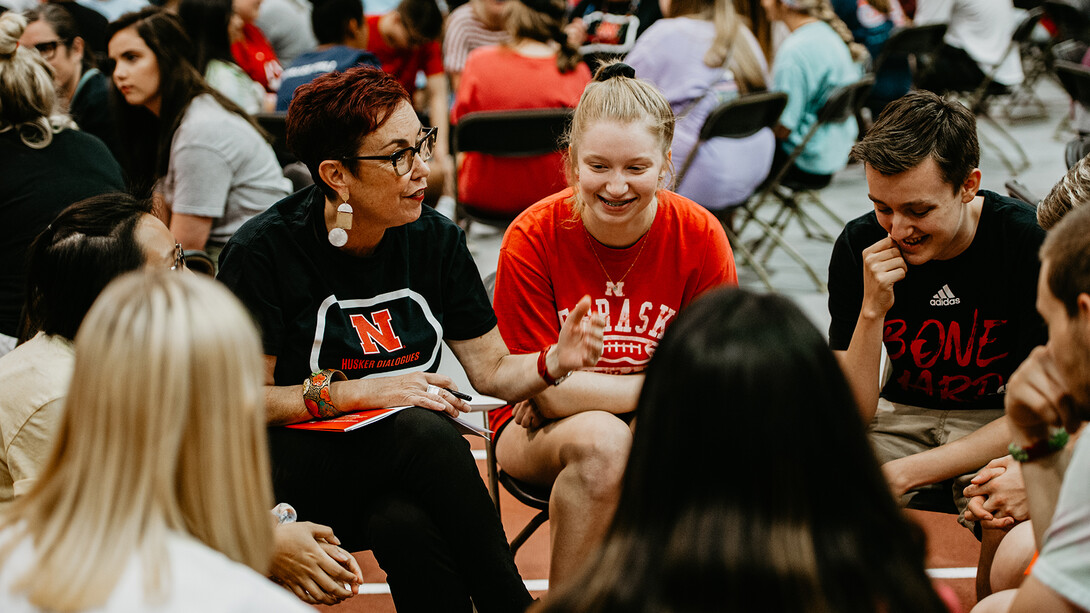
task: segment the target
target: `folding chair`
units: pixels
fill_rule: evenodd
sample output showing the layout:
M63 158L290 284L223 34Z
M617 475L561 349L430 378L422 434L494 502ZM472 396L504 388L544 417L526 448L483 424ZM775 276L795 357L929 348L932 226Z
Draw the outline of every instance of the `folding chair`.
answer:
M1015 198L1035 207L1040 200L1029 191L1028 187L1016 180L1010 180L1005 183L1005 187L1009 196Z
M501 514L499 494L499 488L501 484L517 501L538 511L509 544L514 555L518 550L549 517L549 498L551 494L551 487L539 487L516 479L500 469L496 461L494 445L492 439L488 438L485 443L487 473L489 493L496 507L497 514ZM485 277L484 284L491 303L494 295L496 273L494 272ZM485 428L492 430L490 413L485 413Z
M562 150L562 140L570 123L573 109L567 108L473 112L462 117L455 126L453 142L454 153L476 152L499 157L520 158L537 156ZM456 220L466 231L473 221L503 229L513 221L517 214L498 214L469 202L458 201L456 207ZM526 202L525 207L534 203Z
M890 60L904 58L909 60L910 68L914 75L916 59L933 53L941 46L948 26L943 23L909 26L896 29L892 32L872 66L872 72L877 78L884 68L888 67Z
M1040 19L1032 20L1023 20L1012 35L1012 40L1016 40L1023 71L1023 81L1014 87L1004 110L1008 119L1015 119L1014 109L1032 107L1037 109L1035 114L1018 114L1017 119L1047 116L1047 107L1036 93L1036 86L1041 77L1049 73L1051 69L1050 40L1038 40L1032 36ZM1043 9L1036 8L1032 10L1042 11L1043 16ZM1019 30L1026 28L1025 33Z
M846 223L817 197L817 192L826 186L808 185L791 179L788 175L795 162L819 128L827 124L850 120L864 103L874 83L874 77L868 74L858 81L835 89L829 96L819 112L817 120L802 140L792 151L784 164L759 193L754 202L747 210L749 216L744 223L760 219L757 215L758 209L773 195L781 204L769 221L760 220L762 228L766 225L774 229L774 233L767 232L755 242L752 251L758 253L766 237L772 239L764 256L766 262L776 246L785 247L782 235L791 221L796 219L808 238L817 238L831 242L833 238L803 207L803 203L808 201L821 210L841 228ZM792 249L785 249L807 272L820 292L827 292L827 285L808 262ZM742 234L743 226L737 233Z
M1054 64L1054 71L1061 84L1075 103L1079 104L1090 110L1090 68L1077 63L1060 60L1056 60ZM1065 145L1065 165L1069 169L1090 151L1090 136L1077 135Z
M740 96L720 105L709 114L702 127L697 142L681 165L674 184L680 185L701 148L708 140L719 137L735 139L749 137L766 128L771 128L775 125L787 102L787 95L781 92L764 92ZM717 214L735 251L741 254L745 262L758 276L770 291L774 290L766 270L739 238L726 215L722 211ZM806 265L805 260L782 238L778 232L762 220L754 219L773 240L802 264ZM725 210L732 213L740 209L751 216L746 203Z
M1039 7L1027 11L1025 16L1012 33L1011 41L999 60L985 75L984 79L966 100L966 105L979 117L996 131L1015 151L1019 160L1017 164L1008 157L1001 147L997 147L984 133L978 133L981 142L995 150L997 156L1012 174L1017 174L1031 166L1031 161L1018 141L991 116L988 107L989 100L998 95L1011 94L1012 90L1001 86L995 81L995 77L1004 61L1022 45L1028 43L1032 31L1044 14L1044 9Z
M298 160L289 150L286 143L286 113L282 112L257 113L253 117L257 123L270 136L270 143L282 168Z

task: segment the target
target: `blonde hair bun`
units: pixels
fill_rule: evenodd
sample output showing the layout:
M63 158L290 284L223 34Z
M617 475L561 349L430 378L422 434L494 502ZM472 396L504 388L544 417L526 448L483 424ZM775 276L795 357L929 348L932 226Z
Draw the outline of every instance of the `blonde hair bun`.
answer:
M7 59L12 57L17 51L19 46L18 41L25 30L27 24L26 19L23 15L13 11L9 11L0 16L0 58Z

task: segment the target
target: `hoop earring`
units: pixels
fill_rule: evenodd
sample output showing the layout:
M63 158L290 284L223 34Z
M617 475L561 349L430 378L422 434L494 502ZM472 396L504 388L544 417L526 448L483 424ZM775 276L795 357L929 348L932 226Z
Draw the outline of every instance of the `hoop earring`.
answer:
M352 229L352 219L353 209L351 205L347 203L347 196L340 194L343 203L338 206L337 211L335 227L329 231L328 240L334 247L340 248L347 244L348 238L347 231Z

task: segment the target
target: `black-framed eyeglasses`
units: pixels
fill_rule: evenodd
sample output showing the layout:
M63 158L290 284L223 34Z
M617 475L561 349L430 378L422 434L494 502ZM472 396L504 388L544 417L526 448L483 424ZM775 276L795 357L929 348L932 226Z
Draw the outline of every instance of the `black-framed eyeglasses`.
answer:
M170 270L174 271L178 271L186 269L186 260L183 248L180 244L176 242L174 252L174 260Z
M341 158L342 161L357 160L387 160L391 162L397 175L402 176L410 172L414 163L414 155L419 157L424 162L431 160L434 150L437 137L437 127L427 128L424 135L415 146L401 149L389 155L377 156L352 156Z
M46 61L51 60L55 54L58 46L68 43L63 39L56 40L38 43L33 46Z

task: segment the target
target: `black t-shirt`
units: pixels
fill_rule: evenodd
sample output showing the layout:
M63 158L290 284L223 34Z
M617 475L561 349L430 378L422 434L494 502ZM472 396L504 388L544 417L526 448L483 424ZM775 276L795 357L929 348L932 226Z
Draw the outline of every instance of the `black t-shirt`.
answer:
M1045 234L1036 221L1034 209L1020 202L982 189L983 207L975 236L969 247L954 259L908 267L906 278L894 285L894 305L885 316L884 345L894 368L880 395L890 401L934 409L971 409L1002 408L1002 395L1007 380L1033 347L1046 341L1047 333L1035 307L1039 263L1038 251ZM862 251L887 235L872 212L849 222L834 246L829 273L830 346L835 350L847 350L853 334L863 299Z
M118 134L112 113L109 108L108 91L110 84L106 76L96 69L91 69L81 80L81 85L77 90L71 102L70 115L83 131L94 135L101 139L115 155L119 152Z
M465 340L481 336L497 325L478 271L468 251L462 229L426 205L418 221L388 230L372 255L360 258L342 252L328 243L323 217L324 197L316 186L293 194L244 224L226 245L220 257L219 278L247 305L261 329L266 354L276 356L275 385L299 385L310 373L327 367L342 370L350 379L422 371L435 372L440 364L442 339Z
M89 134L74 130L63 130L53 136L51 144L41 150L25 146L14 132L0 133L0 226L4 229L0 244L0 261L3 265L0 275L0 333L16 336L25 295L25 267L28 247L32 241L65 208L80 200L105 193L126 191L120 167L102 141Z

